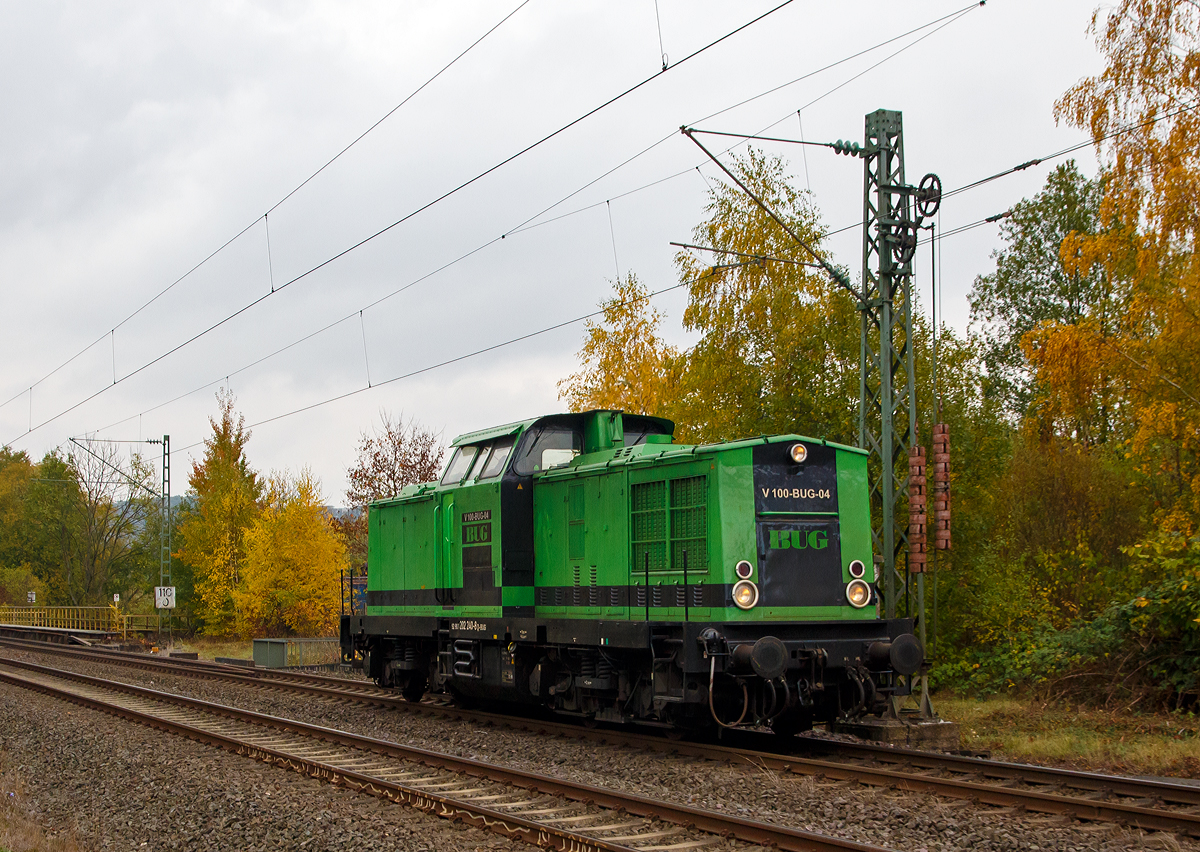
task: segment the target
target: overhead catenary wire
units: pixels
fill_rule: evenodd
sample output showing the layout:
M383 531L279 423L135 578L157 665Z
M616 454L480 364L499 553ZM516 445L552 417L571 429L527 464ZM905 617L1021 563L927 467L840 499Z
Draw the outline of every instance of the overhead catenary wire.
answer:
M372 387L364 386L248 424L245 428L254 428L340 401L374 389L410 378L519 343L605 314L609 310L642 301L686 287L712 274L713 270L707 270L699 276L622 302L613 302L594 311L565 320L522 335L377 382ZM203 445L203 440L170 451L172 455Z
M807 150L802 147L802 157L804 165L807 190L811 193L812 189L811 184L811 180L807 158ZM801 139L805 136L802 120L802 110L798 109L796 112L800 131Z
M270 289L273 294L275 288L274 284L273 265L269 229L269 213L263 215L269 273Z
M432 270L376 299L360 308L270 352L230 372L146 409L100 427L97 431L104 431L133 419L153 412L228 380L229 376L238 375L342 324L400 294L412 287L463 261L510 236L556 221L558 217L508 232L479 245ZM673 175L631 191L613 196L612 200L617 200L679 176ZM593 209L604 205L606 201L599 201L585 209ZM679 174L687 174L693 170L689 170Z
M904 32L856 52L821 68L774 87L703 117L696 119L693 123L709 120L744 105L767 96L832 68L873 52L895 42L941 23L962 17L964 13L975 10L985 4L981 2L972 2L965 6L919 25Z
M534 222L541 216L664 143L676 134L672 131L655 142L540 211L498 237L490 240L430 273L392 292L367 306L372 307L454 264L459 262L505 238L597 207L604 203L631 195L689 173L693 169L687 169L613 196L605 201L600 201L541 222ZM779 85L698 119L703 122L758 99L874 51L894 42L947 20L959 18L967 11L973 10L978 4L972 4L880 42L868 48L861 50ZM212 385L215 381L168 401L175 401ZM32 394L30 394L29 432L33 432L32 407ZM314 333L320 333L351 317L347 317L326 326ZM914 42L889 57L895 56L912 46ZM309 335L296 342L302 342L313 335ZM19 398L26 391L21 391L15 398ZM157 406L142 413L157 410ZM249 366L260 364L262 359ZM283 350L277 350L271 357ZM695 168L699 173L699 164ZM234 372L242 372L242 368ZM727 153L730 148L721 153Z
M621 275L616 243L611 204L611 200L605 201L606 207L613 253L615 272L616 270L616 279L620 280Z
M302 407L264 420L249 424L249 428L265 424L358 394L368 390L408 378L556 330L604 314L604 308L589 313L492 346L380 382L329 398L321 402ZM754 261L771 261L820 268L818 264L791 258L780 258L673 242L676 246L736 255L750 258ZM148 413L220 382L228 383L229 377L285 351L301 341L297 341L260 359L252 364L151 408L142 413ZM1002 218L1005 214L999 214L937 234L933 241L940 245L942 240ZM690 280L655 291L642 297L615 304L623 305L676 290L702 279L703 275ZM172 455L199 446L201 441L172 450ZM106 429L143 415L137 413L100 429ZM340 324L356 315L352 314L330 325ZM920 245L928 243L929 239L920 241ZM311 333L308 337L316 335L319 331ZM114 440L113 443L129 443ZM707 270L705 275L710 274L712 270Z
M161 496L159 492L149 488L145 483L140 482L129 476L107 460L100 456L75 438L68 438L69 441L82 449L101 463L110 468L125 479L131 484L146 491L156 498Z
M701 164L663 177L610 197L542 221L535 221L546 213L654 149L675 135L675 130L529 217L500 235L483 243L427 273L364 306L359 312L370 309L508 237L528 231L598 207L645 190L695 171L711 189L711 185L700 169ZM708 120L759 98L797 83L945 21L959 18L983 4L972 3L955 11L849 55L766 91L709 114L699 120ZM243 372L352 318L355 312L351 313L234 371L230 375ZM217 384L222 379L216 379L134 415L117 421L102 429L111 428L137 416L144 415ZM919 40L908 44L888 57L893 58L916 44ZM785 117L768 126L773 126L791 115L790 111ZM727 154L736 145L722 151ZM32 431L32 411L30 421Z
M1085 140L1050 154L1029 160L1005 170L965 185L943 193L943 199L977 187L997 179L1013 174L1031 167L1066 155L1082 149L1102 143L1123 134L1131 132L1145 126L1151 125L1163 120L1174 116L1184 111L1192 109L1191 105L1183 105L1178 109L1141 122L1136 122L1116 128L1098 139ZM781 138L764 137L760 134L747 134L717 133L713 131L701 131L719 135L736 136L745 140L758 139L765 141L776 141L786 143L794 143L809 146L834 147L834 143L820 143L807 140L800 140ZM526 230L566 218L586 211L605 203L601 201L572 210L548 220L523 227L519 230ZM681 176L688 173L694 169L699 170L697 166L667 176L650 183L639 186L627 191L621 195L613 196L613 200L620 197L633 194L655 185ZM668 136L648 148L601 176L606 177L614 171L638 158L666 140ZM823 236L832 236L861 226L861 222L857 222L828 231ZM720 114L734 107L725 109L697 121L703 121ZM896 39L891 39L867 50L873 50L884 44L889 43ZM932 25L926 24L916 30L909 31L906 35ZM771 125L780 123L791 116L791 113ZM726 149L721 153L727 153L737 145ZM952 14L961 15L963 10ZM831 65L819 70L827 70ZM552 206L562 203L561 200ZM839 60L838 64L847 60ZM974 8L975 4L967 9ZM571 197L579 191L567 197Z
M974 4L948 16L944 23L894 53L882 59L800 107L799 112L807 109L875 69L896 56L937 33L972 11L985 5L987 0L979 0L978 4Z
M364 356L364 364L366 373L368 388L372 385L370 373L368 349L365 328L365 322L363 318L363 311L359 311L360 328L362 333L362 337Z
M726 249L702 246L674 241L670 245L688 249L724 254L728 254L760 260L780 262L812 268L823 268L818 263L787 258L781 258L769 255L755 254Z
M261 221L265 224L268 216L326 169L385 121L464 57L531 1L523 0L520 4L457 55L368 128L274 204L262 215L256 218L119 322L108 332L101 336L33 383L30 388L34 387L48 379L99 343L107 336L131 320L227 248ZM23 391L0 405L1 409L27 391ZM269 230L267 236L269 253ZM274 288L272 279L272 293Z
M408 213L391 223L313 266L280 285L272 291L256 298L194 335L131 371L113 383L41 422L15 440L47 425L117 385L179 351L278 293L387 233L405 222L476 183L485 177L542 145L655 80L697 57L794 2L796 0L783 0L777 5L697 49L672 65L641 80L570 121Z
M486 242L365 306L363 310L375 306L459 262L509 236L553 222L585 210L593 209L606 202L598 202L541 222L533 222L540 216L612 173L643 155L674 135L673 132L656 142L539 212L528 218L520 225ZM706 118L717 116L769 93L776 91L836 66L948 19L960 17L967 11L978 7L975 3L934 20L829 64L767 91L710 114ZM235 371L231 375L245 371L353 317L352 313L274 351ZM125 422L135 416L142 416L219 383L222 379L217 379L150 408L138 415L133 415L101 428L107 429ZM625 197L689 173L692 169L687 169L616 195L606 201ZM918 42L914 41L887 57L892 59ZM693 169L708 183L698 165ZM32 411L30 411L30 424L32 430ZM732 146L721 153L725 153L737 146ZM785 120L786 116L768 127Z
M798 144L804 146L820 147L836 149L836 143L820 142L805 140L801 140L779 137L770 137L757 134L746 134L731 132L708 130L692 127L688 127L690 133L738 138L744 140L756 140Z
M96 430L103 431L160 409L180 400L223 382L228 383L229 377L236 375L262 363L331 328L354 318L360 314L356 311L274 351L228 374L215 379L140 412L113 422ZM675 242L669 244L681 247L714 252L732 254L759 260L785 263L815 268L821 268L819 264L799 259L760 255ZM934 241L940 245L943 238L952 237L1002 218L1007 214L998 214L937 234ZM667 292L679 287L673 287L657 291L651 295ZM927 239L919 242L919 246L928 243ZM581 318L586 319L598 314L594 313Z
M1189 110L1190 106L1184 105L1178 109L1144 120L1121 126L1096 139L1085 140L1051 154L1029 160L992 175L943 193L943 198L947 198L1048 161L1062 157L1088 147L1095 146L1112 139L1158 123L1163 120L1174 117L1180 113Z
M94 443L129 444L148 443L162 443L153 439L116 439L102 438L91 436L75 436L67 440L82 440Z
M658 0L654 0L655 15L656 20L662 70L666 70L669 63L663 42L661 19L658 4Z
M945 192L941 196L943 200L969 190L974 189L998 179L1012 175L1029 168L1067 155L1088 147L1093 146L1169 118L1184 110L1182 108L1172 113L1168 113L1143 121L1124 125L1111 131L1098 139L1085 140L1049 154L1027 160L1012 167ZM1012 211L1006 211L939 235L938 239L972 228L1008 217ZM825 237L835 235L862 226L860 221L826 232ZM780 141L798 141L785 139Z
M710 120L754 101L880 49L899 40L951 19L956 20L984 4L975 2L966 6L834 61L798 77L689 122L689 126ZM673 130L635 154L580 187L528 219L507 233L511 234L545 224L541 221L531 225L537 219L624 167L675 137L677 131ZM628 191L622 195L627 195L686 174L693 169L689 168ZM596 202L545 221L555 221L599 206L602 202ZM872 69L910 49L922 39L917 39L874 65ZM787 115L767 126L775 126L792 115L790 110ZM823 95L810 103L817 103ZM721 153L726 153L733 148L728 148ZM613 196L612 201L623 196ZM862 75L857 73L853 79Z

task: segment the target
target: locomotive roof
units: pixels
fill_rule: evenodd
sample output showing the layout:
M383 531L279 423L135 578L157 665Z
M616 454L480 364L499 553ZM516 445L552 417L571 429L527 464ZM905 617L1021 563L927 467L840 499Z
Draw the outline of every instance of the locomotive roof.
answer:
M468 444L476 443L521 432L536 421L536 419L516 422L463 434L455 438L451 443L451 447L456 447Z
M667 434L673 434L675 425L672 420L646 415L627 414L619 411L600 409L593 409L583 412L556 413L463 434L455 438L451 443L451 448L523 432L530 427L543 420L577 420L582 424L589 417L600 414L614 414L619 413L627 420L635 419L653 422L665 428Z
M788 443L800 441L812 445L823 445L845 453L866 456L868 451L831 441L793 434L765 436L702 444L651 444L620 450L613 458L582 455L570 463L541 472L537 476L548 479L576 476L587 471L598 470L610 470L615 465L632 465L679 460L715 453L767 444Z

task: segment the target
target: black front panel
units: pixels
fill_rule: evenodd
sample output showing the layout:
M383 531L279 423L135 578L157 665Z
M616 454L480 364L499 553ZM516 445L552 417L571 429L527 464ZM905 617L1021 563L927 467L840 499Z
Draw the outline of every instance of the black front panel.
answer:
M502 586L532 586L534 581L533 560L534 521L533 504L533 485L531 477L519 477L508 471L501 482L501 508Z
M808 452L806 460L798 465L791 460L789 450L795 441L756 445L753 450L753 471L756 513L834 513L838 512L836 454L833 448L819 444L804 442Z
M839 606L846 603L840 552L839 528L836 520L800 520L760 521L757 526L758 552L760 575L760 606Z

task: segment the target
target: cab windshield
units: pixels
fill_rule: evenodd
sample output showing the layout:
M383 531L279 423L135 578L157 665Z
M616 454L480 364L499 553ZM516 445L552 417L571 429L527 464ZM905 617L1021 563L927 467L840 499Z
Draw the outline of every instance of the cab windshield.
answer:
M514 439L509 437L497 440L494 444L470 445L457 448L441 480L442 485L457 485L469 479L474 480L492 479L501 475L512 452Z

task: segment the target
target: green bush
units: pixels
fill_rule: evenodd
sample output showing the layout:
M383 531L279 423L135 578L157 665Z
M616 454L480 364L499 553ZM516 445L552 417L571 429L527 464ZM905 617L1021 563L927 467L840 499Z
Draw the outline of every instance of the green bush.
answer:
M1151 702L1174 709L1192 704L1200 695L1200 538L1184 542L1162 537L1129 549L1129 555L1143 575L1163 578L1130 599L1113 604L1092 620L1080 620L1061 631L1039 626L990 645L971 648L935 668L931 675L935 686L984 695L1015 689L1034 689L1049 698L1061 698L1092 704Z

